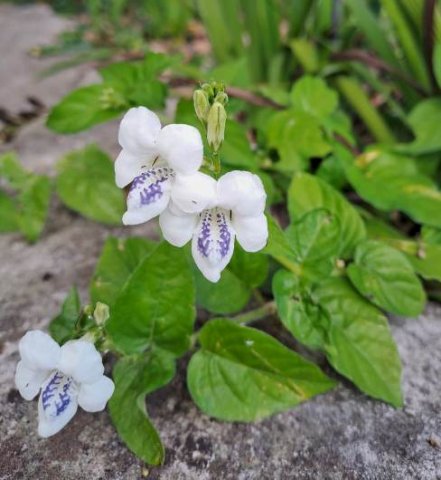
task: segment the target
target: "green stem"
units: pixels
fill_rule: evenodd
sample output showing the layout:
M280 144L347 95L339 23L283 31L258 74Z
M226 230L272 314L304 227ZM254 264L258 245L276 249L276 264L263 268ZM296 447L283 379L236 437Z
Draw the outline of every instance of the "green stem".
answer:
M235 323L244 324L253 322L269 316L275 314L277 310L276 305L274 301L270 301L262 306L255 309L236 316L229 319Z

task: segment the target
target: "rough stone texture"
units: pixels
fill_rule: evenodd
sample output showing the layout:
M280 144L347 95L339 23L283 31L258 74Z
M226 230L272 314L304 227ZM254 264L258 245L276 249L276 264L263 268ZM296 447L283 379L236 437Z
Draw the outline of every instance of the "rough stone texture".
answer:
M103 241L108 234L125 235L127 230L105 228L69 212L54 199L47 227L41 240L35 245L26 244L18 234L0 235L0 480L21 479L130 480L140 478L177 480L198 479L250 480L255 479L357 479L370 480L409 479L428 480L441 479L441 389L439 373L441 369L441 308L431 304L418 320L391 320L392 328L404 365L403 382L405 408L397 410L367 398L345 382L331 393L317 398L291 411L255 424L223 424L207 418L194 407L185 389L184 360L178 376L171 385L152 395L149 401L149 411L162 435L167 451L166 464L160 469L146 469L119 441L106 412L94 415L80 412L64 431L47 441L36 437L36 403L22 400L13 386L14 369L18 359L17 341L29 328L43 328L57 312L70 286L76 283L83 298L87 300L87 286ZM0 55L2 66L0 77L0 107L9 100L9 89L13 88L17 98L24 98L29 91L38 92L50 103L56 99L50 83L37 88L33 74L39 68L36 62L28 71L14 67L14 62L23 63L26 51L37 43L50 41L67 23L51 14L44 5L22 9L0 6ZM92 139L112 152L116 149L114 123L77 136L59 137L45 131L42 118L24 127L13 143L28 167L49 174L59 156L70 149L80 147ZM57 91L60 95L82 82L83 76L73 72L58 78ZM155 232L155 225L136 229L130 232L152 236ZM6 71L14 71L24 77L13 87ZM9 38L18 38L20 48L14 46Z

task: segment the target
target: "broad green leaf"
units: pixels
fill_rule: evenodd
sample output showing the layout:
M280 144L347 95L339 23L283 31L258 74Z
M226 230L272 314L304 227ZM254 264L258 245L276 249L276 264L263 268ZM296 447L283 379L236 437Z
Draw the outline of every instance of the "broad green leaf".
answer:
M112 162L107 154L94 145L89 145L83 149L72 152L65 156L58 164L57 192L62 201L70 208L93 220L112 225L120 225L122 215L125 209L123 192L114 184L114 171Z
M51 322L49 326L49 331L51 335L57 343L62 344L74 336L76 325L81 313L81 304L79 295L76 288L72 287L62 306L61 312Z
M441 228L436 228L425 225L424 225L421 230L422 240L427 243L435 245L440 245L441 247Z
M440 121L441 115L441 98L431 98L420 102L410 113L408 117L408 121L416 137L412 143L403 146L406 152L418 154L433 152L441 149L441 125Z
M127 108L122 99L115 99L115 102L120 101L120 106L109 107L106 100L106 96L118 95L111 87L107 87L103 84L85 86L73 91L63 98L50 112L46 124L52 130L58 133L75 133L91 127L97 124L102 123L118 116Z
M414 160L408 157L382 151L378 149L372 149L358 157L355 161L346 154L342 153L340 157L344 165L347 178L360 196L377 208L385 211L400 210L406 213L416 221L435 226L441 226L441 192L429 177L420 173Z
M345 172L341 164L338 159L334 154L325 158L321 163L319 167L315 173L317 177L318 177L329 184L337 190L341 190L343 186L347 183Z
M237 244L236 244L233 256L227 268L234 273L241 281L251 288L259 287L266 279L268 274L269 266L268 257L260 253L252 253L246 252Z
M225 130L225 139L221 151L221 158L224 163L228 165L250 169L255 169L257 165L256 157L252 151L248 140L246 136L246 130L244 126L233 120L227 120Z
M167 243L163 243L140 263L128 280L114 303L110 318L107 323L106 327L116 347L126 354L139 353L156 346L177 356L183 355L189 346L195 318L195 294L191 269L186 257L185 251L173 247Z
M161 465L164 460L164 449L158 433L149 418L146 406L145 396L169 383L175 374L175 364L173 358L159 351L156 351L137 356L124 357L118 361L113 369L113 379L115 383L115 391L109 402L109 407L112 420L119 435L129 448L141 459L151 465Z
M347 280L340 278L329 278L317 286L313 293L313 298L328 316L329 320L325 350L328 359L335 369L348 378L364 392L375 398L381 399L395 406L402 406L402 398L400 385L401 371L401 364L396 346L388 326L386 318L373 306L356 292Z
M277 149L281 160L273 165L275 169L289 173L307 169L309 159L313 157L322 157L329 153L331 148L328 142L326 141L318 120L311 114L291 109L273 114L268 126L268 142L270 147Z
M155 242L141 238L135 238L119 239L112 237L108 237L104 246L96 267L90 286L90 294L92 302L103 302L111 307L130 276L143 260L148 255L158 246Z
M44 227L48 211L50 199L52 191L51 183L48 177L35 175L31 175L21 189L19 195L19 211L18 222L20 230L29 241L33 242L38 239Z
M441 281L441 246L423 242L417 242L409 240L386 237L382 237L381 240L395 248L404 254L413 267L416 272L424 278L428 280L436 280Z
M384 310L398 315L409 316L417 316L422 312L426 300L423 288L412 267L403 254L391 247L381 242L370 240L359 244L355 252L354 263L350 264L346 271L352 283L362 295Z
M327 86L324 80L322 78L305 75L298 80L294 85L290 95L293 108L303 111L321 119L332 114L338 106L338 96L336 92Z
M213 319L203 327L199 334L200 350L193 355L188 368L187 383L194 402L207 414L223 420L234 421L254 421L275 413L286 410L316 395L327 391L334 386L335 382L325 376L317 366L307 361L265 333L255 329L238 325L229 320Z
M13 198L0 190L0 232L12 232L18 230L18 218L17 207L16 203Z
M316 349L318 348L323 349L328 322L327 317L323 312L311 299L308 293L303 291L298 278L290 272L282 269L277 272L273 278L273 292L281 321L297 340L309 347Z
M340 226L337 218L326 210L322 209L317 209L307 213L298 221L287 228L285 234L292 248L296 252L297 258L297 262L301 265L302 271L302 275L309 279L320 279L330 274L340 253L341 238Z
M203 308L213 313L226 315L238 312L246 306L249 301L251 294L251 289L232 272L228 269L223 271L220 279L216 284L208 281L195 266L194 273L198 305Z
M18 190L22 189L25 185L29 178L32 174L24 169L20 163L15 153L9 152L0 156L0 177L5 178L11 187Z
M365 238L366 234L364 223L356 210L341 194L328 184L314 176L306 173L299 173L294 176L288 191L288 208L292 221L298 220L305 214L313 210L320 208L324 208L337 218L340 226L341 236L341 241L340 250L343 257L351 256L354 249L359 242Z

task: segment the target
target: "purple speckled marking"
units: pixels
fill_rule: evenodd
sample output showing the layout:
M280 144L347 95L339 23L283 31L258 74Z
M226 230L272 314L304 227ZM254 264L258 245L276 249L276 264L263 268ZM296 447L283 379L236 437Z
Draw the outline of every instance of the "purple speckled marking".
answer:
M165 167L160 167L158 168L153 168L144 172L133 180L130 190L130 194L135 195L139 193L140 205L148 205L157 201L163 196L164 192L162 186L162 184L175 174L172 169Z
M225 217L225 213L218 212L216 216L216 220L218 225L219 231L219 240L217 241L219 248L222 259L228 254L230 246L231 238L231 234Z
M42 404L45 411L49 408L55 407L55 416L59 416L69 405L72 399L71 393L69 391L72 386L73 380L69 377L67 377L60 372L56 371L50 381L42 392Z
M214 237L218 232L218 239L215 240L218 253L219 253L221 258L224 258L229 252L231 240L231 233L228 227L225 213L216 209L204 211L200 232L197 241L197 247L202 256L208 258L210 254L212 245L214 241ZM215 222L212 220L215 215Z

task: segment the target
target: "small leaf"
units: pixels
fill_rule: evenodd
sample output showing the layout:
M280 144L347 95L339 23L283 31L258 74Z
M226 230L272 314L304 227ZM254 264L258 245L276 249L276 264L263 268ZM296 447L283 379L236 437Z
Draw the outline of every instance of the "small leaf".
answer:
M402 146L409 153L420 154L433 152L441 150L441 126L439 120L441 113L441 99L435 97L422 101L416 105L410 113L408 117L408 122L414 133L416 138L412 143Z
M301 110L314 116L321 119L332 114L338 106L338 96L336 92L327 86L324 80L318 77L314 77L307 75L305 75L298 80L294 85L291 94L291 98L292 106L296 109Z
M114 182L114 171L112 162L106 154L94 145L89 145L82 150L78 150L70 153L63 158L58 165L59 171L56 185L58 194L62 201L70 208L93 220L112 225L120 225L125 208L123 191L117 188Z
M418 316L424 308L426 298L422 285L414 273L411 265L402 254L393 248L381 242L371 240L360 243L355 252L354 262L348 267L347 272L351 281L360 293L379 307L391 313L406 316Z
M49 326L49 331L54 340L58 343L61 344L74 337L76 324L81 314L81 304L78 292L76 288L72 287L62 306L61 313L52 320Z
M325 337L328 326L328 321L327 317L323 312L311 299L306 293L302 291L298 277L285 270L279 270L273 278L273 293L276 301L278 313L283 324L292 334L299 341L310 348L319 349L323 349L325 341Z
M13 232L19 230L18 223L18 215L16 201L8 195L0 190L0 232Z
M90 286L90 294L91 298L94 303L99 301L108 305L112 306L130 276L143 260L148 255L157 247L157 243L143 238L136 238L118 239L110 236L106 241L96 267Z
M199 339L202 348L192 357L188 369L187 383L193 399L198 406L207 414L223 420L234 421L254 421L278 412L286 410L318 394L326 392L334 386L335 382L325 376L317 366L307 361L265 333L255 329L235 324L229 320L215 319L206 324L200 332Z
M188 349L195 319L195 294L192 273L184 251L173 247L166 243L162 243L140 263L128 280L114 303L110 318L106 325L108 332L111 336L116 347L126 354L140 353L151 347L156 346L176 356L180 356Z
M317 286L313 292L313 299L323 310L329 319L325 349L327 358L336 370L348 378L363 391L371 396L388 402L395 406L402 406L402 398L400 385L401 371L401 364L396 346L387 324L386 318L373 306L359 295L353 288L348 281L342 278L329 278Z
M158 433L149 418L145 402L145 396L169 383L175 374L175 367L174 360L169 356L159 351L155 351L141 356L124 357L118 361L113 370L113 377L115 384L115 391L109 402L109 406L111 417L119 435L129 448L141 459L151 465L161 465L164 460L164 449Z
M83 87L73 91L63 98L60 103L54 106L49 114L46 125L52 130L58 133L75 133L81 131L119 116L127 107L123 104L117 108L108 108L102 103L102 99L106 92L107 87L103 84L99 84Z
M306 213L319 208L324 208L337 218L341 231L341 243L340 247L341 255L346 258L350 256L358 243L365 238L366 232L364 224L360 216L353 206L337 191L327 183L307 173L299 173L294 176L288 191L288 208L292 221L298 220Z

